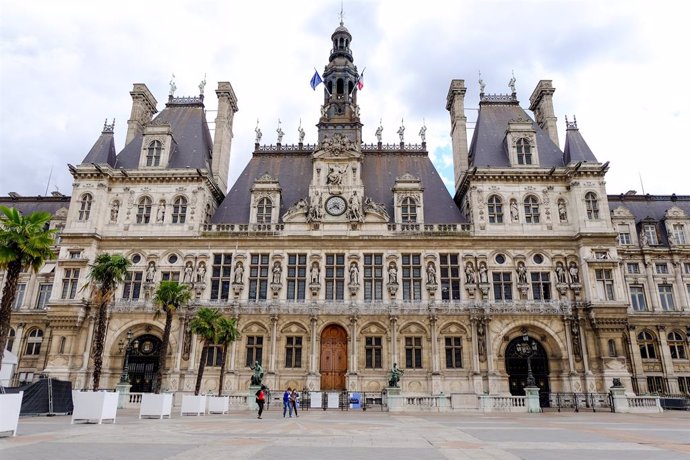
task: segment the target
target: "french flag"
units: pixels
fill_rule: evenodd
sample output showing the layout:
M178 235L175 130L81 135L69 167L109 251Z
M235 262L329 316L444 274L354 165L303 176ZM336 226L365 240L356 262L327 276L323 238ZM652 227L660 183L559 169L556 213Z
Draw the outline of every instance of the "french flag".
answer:
M362 90L364 85L363 81L364 71L366 70L363 70L361 75L359 77L356 84L358 90Z

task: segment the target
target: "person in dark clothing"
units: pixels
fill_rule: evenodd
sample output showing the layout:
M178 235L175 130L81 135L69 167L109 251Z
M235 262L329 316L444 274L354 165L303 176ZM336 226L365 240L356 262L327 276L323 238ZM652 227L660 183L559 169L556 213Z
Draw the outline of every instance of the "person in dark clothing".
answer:
M290 400L291 391L292 391L290 387L289 386L285 392L284 391L283 398L283 417L285 417L287 412L289 411L289 417L292 417L292 406Z
M258 406L258 414L257 418L260 419L262 418L262 413L263 411L266 398L266 390L267 388L263 385L262 384L260 388L256 393L256 402Z
M294 411L296 417L298 417L297 406L297 401L298 395L295 389L294 388L290 394L290 405Z

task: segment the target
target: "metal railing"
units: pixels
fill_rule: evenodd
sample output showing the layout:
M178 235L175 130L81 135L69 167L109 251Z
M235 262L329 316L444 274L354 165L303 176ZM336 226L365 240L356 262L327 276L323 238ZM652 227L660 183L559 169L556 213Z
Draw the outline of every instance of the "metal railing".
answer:
M557 393L548 393L548 399L551 407L554 408L559 412L563 409L571 409L578 413L581 410L586 410L594 412L604 409L613 412L614 408L612 402L610 393Z

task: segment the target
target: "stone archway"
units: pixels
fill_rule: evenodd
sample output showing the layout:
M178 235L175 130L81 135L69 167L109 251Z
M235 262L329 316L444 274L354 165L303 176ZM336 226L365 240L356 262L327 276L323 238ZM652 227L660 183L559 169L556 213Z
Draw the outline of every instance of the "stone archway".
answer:
M161 340L156 336L149 334L144 334L133 339L133 345L132 349L128 354L128 370L129 380L131 385L130 392L151 392L158 369L158 362L161 351Z
M518 344L524 343L523 337L519 336L514 339L508 344L505 354L505 365L506 371L509 377L509 386L511 395L524 395L528 372L528 367L527 358L521 357L517 351ZM537 340L529 336L528 343L531 348L536 343L536 350L530 359L532 371L537 385L540 389L540 405L546 408L549 404L549 394L550 390L549 377L549 367L548 356L542 344Z
M336 325L329 325L323 330L321 335L320 366L321 382L320 386L321 390L346 390L347 356L347 332L342 326Z

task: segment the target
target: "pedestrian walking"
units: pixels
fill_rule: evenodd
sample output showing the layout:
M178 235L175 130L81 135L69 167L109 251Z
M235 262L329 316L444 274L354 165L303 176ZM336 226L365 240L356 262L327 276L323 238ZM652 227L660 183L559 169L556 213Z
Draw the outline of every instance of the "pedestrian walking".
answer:
M297 404L298 394L294 388L290 394L290 404L295 413L295 417L298 417Z
M291 394L292 390L289 386L285 392L284 391L283 398L283 417L285 417L287 412L289 412L289 416L291 419L292 415L292 407L290 399Z
M260 389L255 393L256 395L256 402L258 406L258 414L257 418L260 419L262 418L262 415L266 398L266 389L265 385L261 385Z

